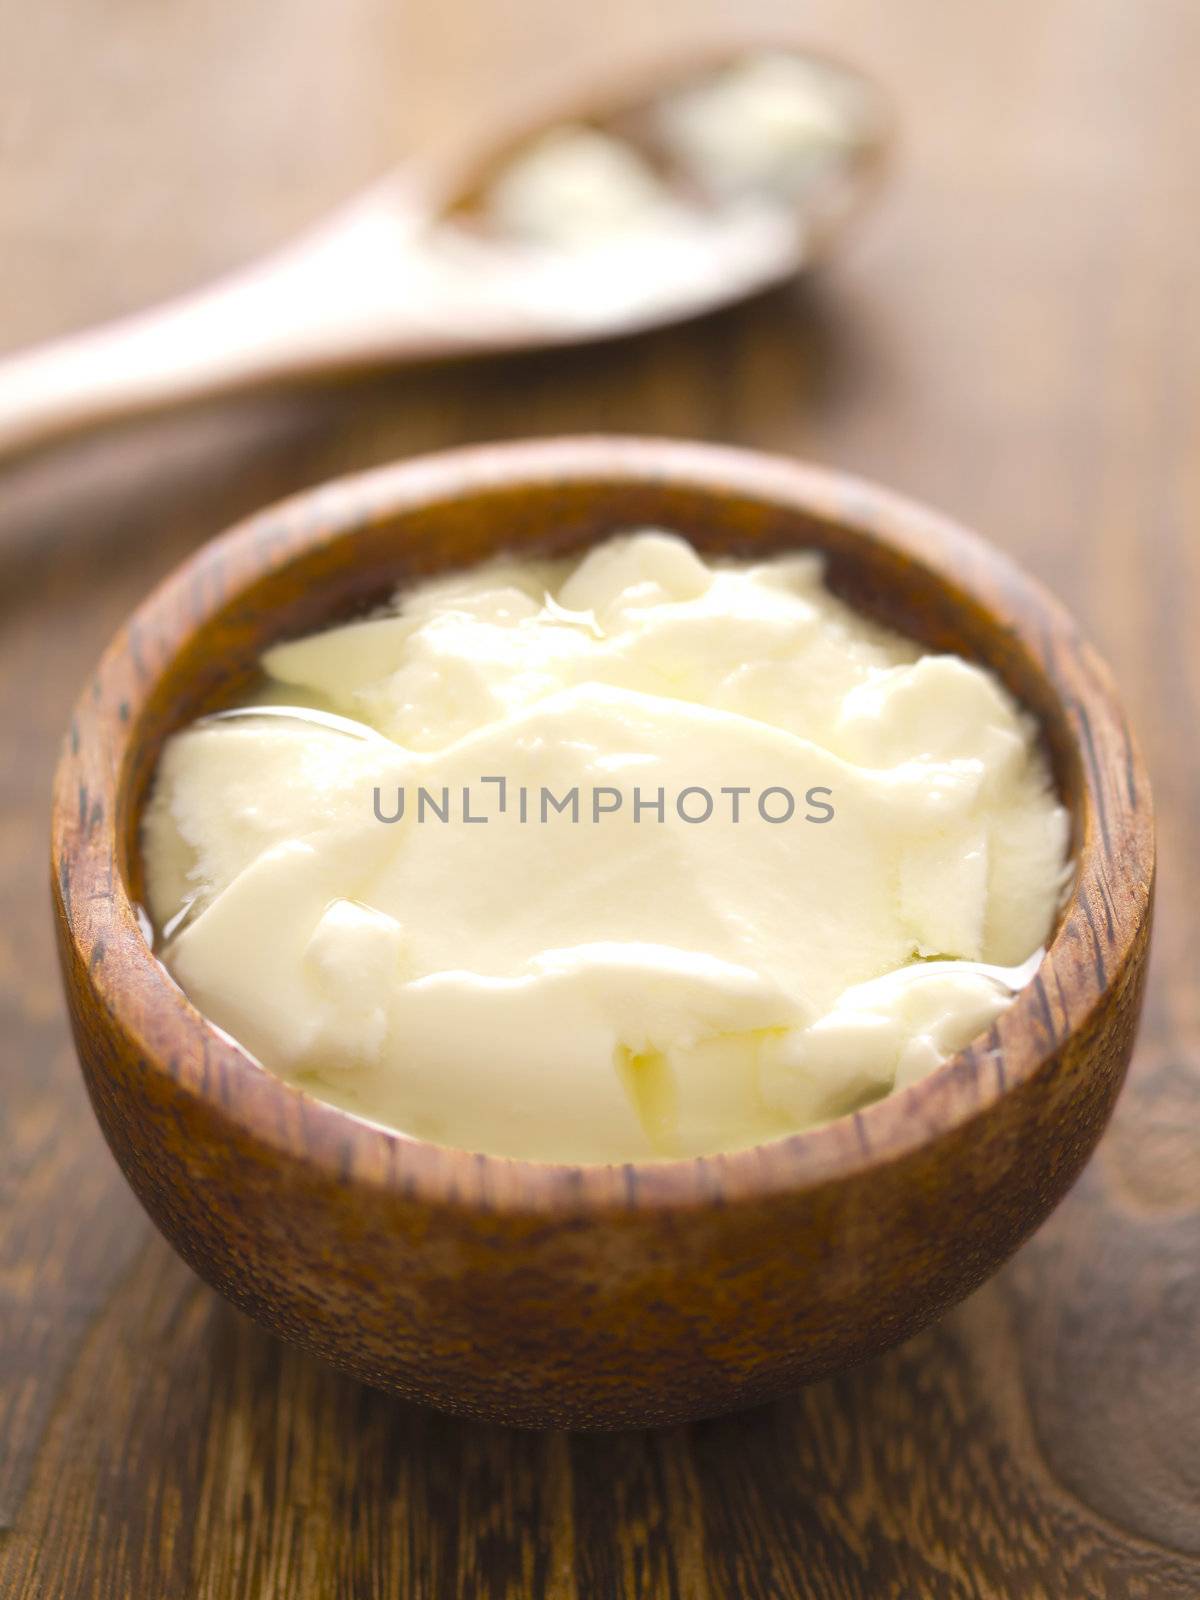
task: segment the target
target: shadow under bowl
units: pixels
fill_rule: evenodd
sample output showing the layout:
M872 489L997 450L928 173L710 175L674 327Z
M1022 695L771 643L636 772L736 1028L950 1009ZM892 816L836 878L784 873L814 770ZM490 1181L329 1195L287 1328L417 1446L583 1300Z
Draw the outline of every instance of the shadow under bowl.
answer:
M258 515L202 549L149 597L111 644L77 704L56 778L52 831L53 891L63 974L78 1051L95 1111L112 1150L150 1216L198 1273L250 1316L373 1384L463 1414L524 1425L610 1428L674 1422L766 1400L860 1360L907 1336L983 1281L1042 1220L1074 1180L1098 1139L1125 1074L1140 1008L1151 920L1155 844L1148 781L1107 673L1059 605L999 553L927 510L842 476L740 451L665 441L594 438L472 448L403 463L314 490ZM274 1077L196 1011L149 949L140 922L139 816L164 739L250 682L266 645L378 604L402 584L509 549L575 550L616 530L649 523L680 531L703 551L748 557L800 546L827 552L831 585L856 605L929 645L986 663L1037 716L1073 827L1077 873L1039 973L988 1031L928 1078L841 1121L737 1153L669 1162L579 1167L507 1160L424 1143L355 1118Z

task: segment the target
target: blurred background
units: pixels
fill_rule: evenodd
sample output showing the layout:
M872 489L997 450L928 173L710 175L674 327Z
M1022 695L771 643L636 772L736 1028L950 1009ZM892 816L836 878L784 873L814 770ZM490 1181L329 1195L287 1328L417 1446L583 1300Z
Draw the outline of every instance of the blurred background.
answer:
M610 0L600 9L548 0L172 0L58 0L22 7L0 5L0 351L11 351L188 289L267 250L406 158L618 60L754 25L831 49L880 80L894 99L901 133L888 186L819 274L713 318L622 343L300 386L191 408L0 463L0 1041L0 1593L24 1595L482 1594L1193 1597L1200 1593L1200 1012L1194 897L1200 850L1200 118L1200 8L1190 0L907 1ZM62 1019L42 866L50 772L71 701L106 639L149 587L201 541L265 502L331 475L456 442L587 429L715 438L837 464L934 503L996 541L1062 595L1112 664L1155 780L1163 867L1152 991L1133 1075L1112 1128L1078 1189L1001 1276L931 1332L863 1371L746 1418L620 1441L534 1439L423 1416L358 1388L253 1330L192 1278L139 1213L94 1129Z

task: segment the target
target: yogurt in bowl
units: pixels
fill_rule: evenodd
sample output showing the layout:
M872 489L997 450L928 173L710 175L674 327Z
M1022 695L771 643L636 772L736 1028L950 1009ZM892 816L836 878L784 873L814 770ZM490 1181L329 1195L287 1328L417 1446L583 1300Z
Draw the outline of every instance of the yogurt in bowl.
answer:
M1068 879L1068 823L1031 718L985 668L949 653L930 653L833 596L813 551L742 563L702 558L679 534L644 530L612 535L580 558L504 556L406 590L372 616L269 648L257 696L176 734L165 748L144 823L147 893L167 965L197 1006L273 1070L347 1110L440 1144L531 1160L604 1162L702 1155L761 1143L856 1109L936 1068L995 1020L1036 967Z

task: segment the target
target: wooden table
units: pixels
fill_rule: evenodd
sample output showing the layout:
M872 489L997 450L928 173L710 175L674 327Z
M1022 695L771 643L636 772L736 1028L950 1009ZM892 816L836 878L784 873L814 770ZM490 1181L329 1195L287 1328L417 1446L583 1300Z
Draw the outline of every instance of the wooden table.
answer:
M0 487L0 876L5 914L0 924L0 1595L147 1600L352 1596L757 1597L1195 1597L1200 1594L1200 740L1200 96L1200 7L1191 0L1017 0L989 5L813 0L808 34L871 67L894 88L906 135L893 188L822 279L713 320L632 344L261 398L121 430L6 469ZM1009 549L1066 598L1115 667L1156 779L1163 865L1153 987L1132 1078L1101 1150L1065 1205L999 1277L936 1327L877 1363L769 1409L668 1432L612 1438L520 1435L423 1414L362 1388L257 1331L198 1282L149 1227L100 1142L68 1044L51 952L44 861L48 779L70 698L110 631L149 585L203 539L253 506L331 474L459 440L584 429L630 430L732 440L845 465L941 505ZM0 337L10 346L135 305L254 253L438 131L595 61L589 9L540 0L396 7L387 0L274 0L129 8L78 1L9 11L0 44ZM719 0L616 0L605 7L604 47L658 44L721 19ZM782 20L792 7L740 0L737 16Z

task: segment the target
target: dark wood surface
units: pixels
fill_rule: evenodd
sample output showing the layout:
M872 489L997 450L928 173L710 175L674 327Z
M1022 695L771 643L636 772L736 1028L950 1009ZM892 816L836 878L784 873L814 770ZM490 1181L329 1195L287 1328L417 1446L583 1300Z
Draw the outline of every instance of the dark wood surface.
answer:
M859 60L893 86L907 133L890 194L822 279L716 320L630 345L264 398L109 434L0 476L0 844L3 1079L0 1100L0 1595L39 1597L519 1596L1192 1597L1200 1594L1200 995L1195 952L1200 813L1200 227L1200 100L1194 91L1200 12L1189 0L1032 0L975 5L818 0L804 14L812 38ZM1145 746L1160 817L1160 897L1150 996L1132 1075L1100 1152L1063 1206L1000 1276L935 1328L871 1366L763 1410L682 1430L604 1439L517 1434L450 1421L384 1399L262 1335L195 1280L146 1222L101 1142L68 1043L51 946L45 863L49 776L70 701L109 633L158 576L234 516L331 473L459 440L592 428L716 437L834 461L941 505L1012 552L1067 599L1112 664ZM376 0L122 9L76 0L0 16L0 339L12 346L167 293L264 246L437 130L595 60L589 12L544 0L398 7ZM723 14L718 4L616 0L602 31L615 47L658 43ZM793 6L746 0L736 15L795 20Z

